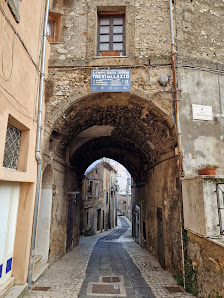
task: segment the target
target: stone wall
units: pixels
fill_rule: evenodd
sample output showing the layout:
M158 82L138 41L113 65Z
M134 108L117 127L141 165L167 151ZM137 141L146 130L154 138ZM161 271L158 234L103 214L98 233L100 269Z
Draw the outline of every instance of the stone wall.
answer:
M68 206L69 192L73 192L79 190L76 180L75 172L71 170L73 169L66 165L65 161L55 156L47 156L45 153L44 160L44 168L46 164L51 164L53 172L53 182L52 187L53 195L52 199L51 220L50 233L49 256L49 262L50 264L61 258L65 254L66 250L67 225L68 217ZM75 222L73 230L73 244L74 246L78 243L80 234L79 229L79 220L77 223L76 221L80 214L80 209L79 202L78 200L74 210L74 218Z
M208 298L209 293L211 298L218 297L222 297L224 294L224 257L223 252L224 248L223 246L223 242L215 241L200 237L195 234L188 232L188 245L187 249L189 257L193 260L193 266L197 273L197 280L199 288L199 296ZM217 295L218 292L220 296Z
M222 30L224 14L224 4L222 0L213 1L205 0L193 1L195 0L183 0L181 1L175 1L176 11L175 9L177 40L178 52L178 56L188 59L189 58L194 59L194 64L198 66L203 59L207 66L210 62L221 63L224 61L224 56L223 41Z
M112 6L110 0L90 1L85 0L73 1L55 0L52 5L54 10L63 12L61 36L59 44L52 44L47 94L46 127L45 149L61 159L65 156L67 164L72 164L80 176L89 164L106 153L127 167L135 182L133 193L134 200L133 205L138 204L141 209L141 233L143 228L142 220L146 221L146 241L141 237L140 242L157 257L159 249L158 240L158 209L162 212L165 267L173 271L181 269L181 262L179 186L177 162L174 149L177 145L173 109L173 87L171 63L170 11L168 1L114 0ZM223 40L221 30L223 15L223 1L182 0L174 2L174 16L178 87L181 126L183 146L183 176L197 176L196 169L201 163L222 163L223 149L223 124L222 119L210 121L192 121L192 104L211 105L214 113L220 114L224 109L221 99L223 95ZM97 12L100 9L125 11L126 57L97 57ZM90 92L90 79L91 69L121 67L131 69L131 92L118 94L102 93L94 94ZM158 81L159 77L165 74L170 78L167 86L161 86ZM219 174L223 174L223 165L219 170ZM91 131L91 137L84 138Z
M178 196L179 192L179 188L177 166L177 157L173 157L175 158L165 161L149 171L149 179L145 185L134 185L132 192L133 211L135 208L135 204L139 206L141 210L140 217L140 244L146 247L152 254L158 258L159 245L158 238L157 208L162 208L163 236L165 264L164 267L172 271L181 270L181 239L180 216L180 205ZM146 223L146 240L143 239L143 227L142 223L143 219ZM133 213L133 219L135 216Z

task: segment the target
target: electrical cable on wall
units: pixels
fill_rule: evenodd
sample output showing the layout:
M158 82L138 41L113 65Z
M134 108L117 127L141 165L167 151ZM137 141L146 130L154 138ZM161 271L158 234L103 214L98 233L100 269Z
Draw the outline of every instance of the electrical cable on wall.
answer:
M30 119L33 119L35 123L37 121L35 120L30 116L27 114L30 114L26 107L21 104L14 96L10 93L1 85L0 86L9 96L10 96L15 100L19 107L22 107L27 113L26 115L25 113L21 111L21 109L16 107L8 98L4 96L4 99L5 99L9 102L8 103L12 105L15 109L26 117ZM0 93L3 93L1 94L5 95L4 93L0 91Z
M16 36L17 36L23 47L27 53L33 64L36 70L40 73L40 71L37 64L36 64L27 48L24 42L19 34L16 30L15 28L6 14L7 9L5 12L1 4L0 5L0 10L2 13L5 19L8 23L9 25L13 30Z
M9 76L7 77L5 73L4 66L4 55L6 39L7 31L5 22L5 18L3 18L3 26L4 30L3 35L4 36L3 38L2 55L2 74L3 74L2 78L7 81L9 81L11 78L13 70L14 58L14 50L15 38L15 34L13 35L12 48L11 66L11 68ZM8 0L6 2L6 7L5 16L7 16Z

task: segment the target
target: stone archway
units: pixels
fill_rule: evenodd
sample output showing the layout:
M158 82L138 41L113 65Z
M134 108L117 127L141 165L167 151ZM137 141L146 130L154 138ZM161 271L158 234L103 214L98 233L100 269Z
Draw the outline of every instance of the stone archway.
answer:
M179 208L174 208L173 203L178 197L178 179L177 158L175 151L177 140L174 124L172 118L172 108L170 102L160 94L156 94L150 98L145 98L144 94L122 93L98 93L79 98L74 95L65 103L58 106L56 110L50 101L48 105L46 123L46 130L48 134L45 140L45 153L46 159L55 165L60 163L61 173L57 172L55 182L60 198L56 195L59 206L62 199L67 205L67 193L81 190L81 179L87 167L94 161L104 156L114 159L124 165L131 174L134 180L133 189L133 216L138 205L140 216L140 244L146 246L154 255L159 256L158 251L160 240L158 225L158 212L163 225L163 250L165 267L172 269L180 267L180 245ZM62 210L57 210L61 216L57 223L62 235L66 230L66 213ZM51 241L60 242L63 237L58 235L58 230L52 229ZM58 255L65 253L63 245ZM147 238L143 240L143 231ZM53 214L56 214L56 210L52 210Z

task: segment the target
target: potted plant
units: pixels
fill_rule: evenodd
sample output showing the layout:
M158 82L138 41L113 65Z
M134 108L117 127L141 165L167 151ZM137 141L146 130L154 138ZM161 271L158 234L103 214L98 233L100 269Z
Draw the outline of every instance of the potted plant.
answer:
M199 168L201 169L198 169L198 174L201 175L216 175L216 169L221 166L218 164L205 164L207 165L203 165Z

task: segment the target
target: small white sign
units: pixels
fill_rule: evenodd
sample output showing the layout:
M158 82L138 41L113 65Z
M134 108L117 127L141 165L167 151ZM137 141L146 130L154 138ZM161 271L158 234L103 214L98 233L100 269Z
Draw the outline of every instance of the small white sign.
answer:
M195 120L213 120L212 106L207 106L192 104L193 118Z

